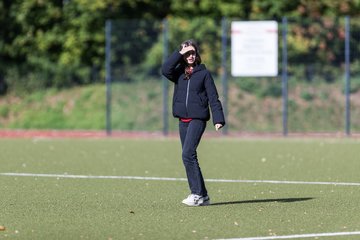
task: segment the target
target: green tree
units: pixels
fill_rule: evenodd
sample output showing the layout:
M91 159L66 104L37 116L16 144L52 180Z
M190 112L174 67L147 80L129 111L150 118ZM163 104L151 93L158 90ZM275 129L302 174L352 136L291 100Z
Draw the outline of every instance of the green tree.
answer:
M144 22L159 21L165 18L174 19L182 18L185 20L173 20L180 24L174 33L174 37L171 41L172 47L181 39L193 37L201 41L201 46L208 56L203 56L211 61L218 61L220 47L217 40L219 33L219 20L223 17L245 20L266 19L279 19L284 16L299 20L306 18L336 17L347 15L355 17L360 15L360 0L295 0L283 1L261 0L191 0L187 1L177 0L164 0L160 1L146 0L2 0L0 4L0 56L2 60L0 64L0 94L6 92L6 81L12 89L20 85L28 91L32 89L54 86L59 87L64 87L95 82L104 80L104 47L105 43L104 28L106 19L140 19ZM130 56L132 63L137 63L139 59L146 59L144 68L152 71L150 66L155 58L159 60L161 53L161 38L155 38L138 37L148 26L139 25L136 32L128 34L144 46L142 54L138 56ZM301 58L303 49L300 42L305 43L314 36L305 32L310 30L305 23L304 29L292 29L296 32L300 31L290 44L296 47L292 53L295 58ZM321 60L327 58L320 48L325 45L328 51L336 50L342 46L340 41L311 40ZM339 34L333 36L340 39L342 29L335 26L331 29ZM327 27L322 22L318 28ZM211 19L205 20L198 20L206 17ZM149 57L150 53L157 57ZM127 51L126 46L120 46ZM335 53L335 62L337 57Z

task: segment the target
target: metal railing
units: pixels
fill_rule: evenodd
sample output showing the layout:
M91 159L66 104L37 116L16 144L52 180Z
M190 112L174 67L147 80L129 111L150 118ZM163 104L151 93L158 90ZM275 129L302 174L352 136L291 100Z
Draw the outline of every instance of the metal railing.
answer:
M351 92L356 93L357 89L351 90L350 78L355 80L354 86L360 88L360 68L359 51L360 19L340 18L308 19L289 19L285 17L279 21L279 72L279 76L273 77L251 78L238 78L230 75L230 47L231 35L230 22L240 20L223 18L219 20L206 18L187 20L178 18L166 19L159 21L129 20L113 21L109 19L106 23L106 64L107 102L107 116L106 125L108 135L113 129L121 130L121 126L113 123L121 121L122 115L111 110L115 102L121 105L121 100L114 100L115 93L111 94L113 85L135 82L156 81L162 80L161 88L162 104L161 116L151 121L162 122L160 129L165 135L176 128L169 121L169 95L171 91L167 80L162 77L160 73L161 65L172 51L176 50L179 43L186 39L192 38L198 40L201 50L203 61L212 72L219 88L226 116L229 121L223 132L225 135L229 131L242 131L259 132L263 131L280 132L285 136L290 132L326 132L330 131L343 132L347 135L351 134L351 129L360 130L360 122L357 117L360 113L358 109L349 107L352 103L350 98ZM252 103L242 103L238 96L234 96L234 88L238 88L239 96L247 99L257 95L264 101L273 103L281 101L281 110L277 109L271 105L274 109L266 109L261 100L255 99L259 107L258 116L242 119L241 115ZM344 111L343 122L332 117ZM311 123L301 123L301 114L305 115L302 120L310 119ZM334 87L339 91L336 95L332 94ZM328 102L333 102L334 106L324 106ZM344 100L342 105L338 95L342 96ZM319 110L313 109L312 105L318 105ZM281 116L281 123L279 124L279 112ZM144 130L134 127L133 130Z

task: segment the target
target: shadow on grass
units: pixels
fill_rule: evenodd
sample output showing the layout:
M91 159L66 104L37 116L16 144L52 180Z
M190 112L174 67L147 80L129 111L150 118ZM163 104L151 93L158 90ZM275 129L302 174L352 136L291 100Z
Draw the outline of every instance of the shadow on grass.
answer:
M306 201L314 199L315 198L283 198L281 199L264 199L248 200L240 201L222 202L212 203L208 206L226 205L237 204L258 203L277 202L284 203L290 203L295 202Z

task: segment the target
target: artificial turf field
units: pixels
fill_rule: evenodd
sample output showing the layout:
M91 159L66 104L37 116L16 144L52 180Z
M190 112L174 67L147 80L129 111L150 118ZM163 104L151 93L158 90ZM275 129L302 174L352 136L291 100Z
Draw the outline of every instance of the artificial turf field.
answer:
M360 190L360 171L359 139L253 139L205 138L199 146L198 155L211 200L213 205L202 207L186 207L180 203L189 193L181 158L179 139L44 139L34 139L0 139L0 225L5 226L5 231L0 231L0 239L199 239L360 239L360 215L359 208Z

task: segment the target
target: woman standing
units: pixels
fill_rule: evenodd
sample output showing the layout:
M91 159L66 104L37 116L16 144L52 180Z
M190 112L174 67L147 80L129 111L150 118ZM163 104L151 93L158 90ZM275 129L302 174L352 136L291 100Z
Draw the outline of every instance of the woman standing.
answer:
M210 204L210 200L205 185L203 176L197 158L197 148L199 144L206 127L206 123L210 118L209 104L211 109L212 118L216 131L225 126L225 121L222 107L214 81L210 73L201 62L198 46L193 40L186 40L180 46L180 50L173 52L161 69L164 76L174 83L173 108L173 116L179 119L179 130L182 147L182 159L184 164L191 194L181 202L189 206L201 206Z

